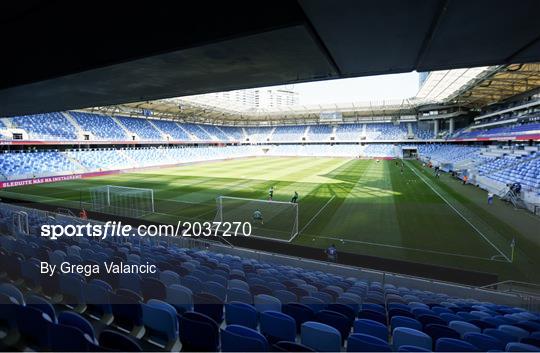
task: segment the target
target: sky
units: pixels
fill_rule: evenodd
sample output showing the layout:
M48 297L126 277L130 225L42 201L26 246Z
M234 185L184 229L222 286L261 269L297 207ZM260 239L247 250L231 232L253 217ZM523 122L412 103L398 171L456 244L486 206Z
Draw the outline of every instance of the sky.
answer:
M419 87L419 79L417 71L409 73L372 76L356 78L331 80L280 86L272 87L277 89L277 87L295 91L299 93L299 105L308 105L357 102L370 101L375 101L410 98L417 94Z

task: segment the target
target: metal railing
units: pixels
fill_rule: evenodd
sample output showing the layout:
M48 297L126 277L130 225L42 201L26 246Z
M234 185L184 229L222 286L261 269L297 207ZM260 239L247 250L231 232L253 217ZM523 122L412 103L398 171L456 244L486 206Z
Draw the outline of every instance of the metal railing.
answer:
M540 311L540 284L510 280L508 280L499 282L480 287L478 288L480 289L497 290L495 291L517 295L520 297L528 310L536 311Z

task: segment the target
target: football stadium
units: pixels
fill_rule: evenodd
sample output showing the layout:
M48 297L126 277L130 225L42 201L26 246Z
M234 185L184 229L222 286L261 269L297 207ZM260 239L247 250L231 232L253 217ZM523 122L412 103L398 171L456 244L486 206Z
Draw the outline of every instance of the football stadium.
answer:
M540 351L540 29L535 18L540 6L536 0L503 1L411 0L355 1L298 0L269 3L239 2L151 3L143 10L116 3L97 3L83 11L67 1L7 5L0 22L6 33L14 28L30 30L7 40L0 87L0 348L4 351L202 351L213 352L306 351L322 352L423 351Z

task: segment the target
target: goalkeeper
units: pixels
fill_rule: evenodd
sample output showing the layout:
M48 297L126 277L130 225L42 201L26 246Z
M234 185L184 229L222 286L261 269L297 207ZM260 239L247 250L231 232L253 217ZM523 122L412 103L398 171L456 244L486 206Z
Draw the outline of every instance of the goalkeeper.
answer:
M260 222L261 225L264 225L263 217L262 212L258 209L256 210L255 210L252 217L254 222Z
M291 203L298 203L298 199L299 195L298 195L297 191L295 191L293 196L291 200Z

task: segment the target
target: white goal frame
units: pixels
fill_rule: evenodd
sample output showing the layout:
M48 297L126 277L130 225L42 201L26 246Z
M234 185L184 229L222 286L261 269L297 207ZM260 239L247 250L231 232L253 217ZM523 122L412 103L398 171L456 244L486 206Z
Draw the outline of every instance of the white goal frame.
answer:
M291 243L298 234L299 232L299 210L298 203L286 202L281 201L265 200L246 198L235 197L225 196L219 196L216 198L217 208L215 222L223 222L232 221L223 218L223 200L233 200L240 201L251 202L255 204L267 205L286 206L292 209L293 217L290 234L289 232L286 239L282 239L275 237L260 235L256 234L252 234L249 236L260 238L276 241ZM280 231L276 230L276 232L284 233L284 231ZM256 228L252 223L252 229ZM256 208L252 207L253 211ZM240 221L239 219L234 221ZM264 218L264 212L263 215Z
M94 211L112 214L120 216L132 217L139 218L155 212L154 193L153 189L131 187L112 185L96 186L90 189L92 208ZM124 199L122 200L114 197L118 195ZM115 189L120 192L116 194L114 193ZM136 206L143 206L139 208Z

